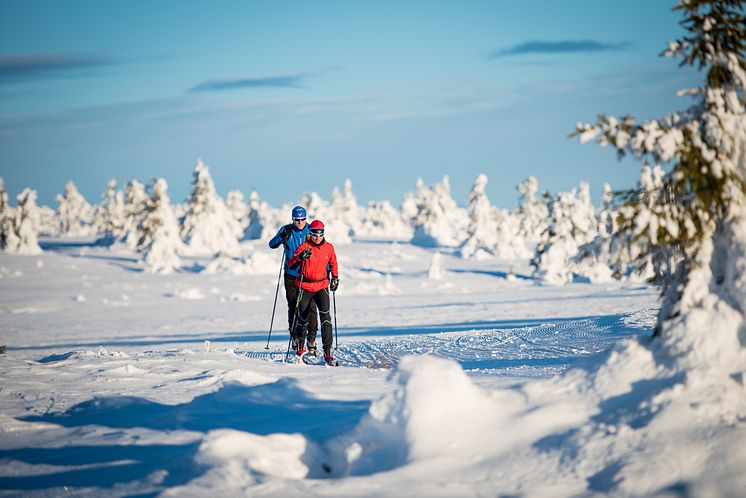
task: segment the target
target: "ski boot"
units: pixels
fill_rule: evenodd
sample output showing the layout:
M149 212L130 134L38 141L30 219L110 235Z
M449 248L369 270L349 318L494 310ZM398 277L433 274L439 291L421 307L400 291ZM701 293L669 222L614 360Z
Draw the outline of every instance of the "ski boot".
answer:
M306 353L306 351L304 347L304 342L306 341L299 341L296 347L295 351L297 356L300 357Z
M324 353L324 360L327 365L332 366L336 366L335 363L334 359L331 353L331 350L325 350Z
M317 355L317 349L315 343L311 344L309 342L308 347L308 354L314 357L318 356Z

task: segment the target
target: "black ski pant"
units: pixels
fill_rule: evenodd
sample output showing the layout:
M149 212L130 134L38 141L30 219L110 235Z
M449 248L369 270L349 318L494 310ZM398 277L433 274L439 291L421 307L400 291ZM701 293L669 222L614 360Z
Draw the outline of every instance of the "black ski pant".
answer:
M316 292L302 291L299 309L298 325L296 329L296 336L301 340L300 344L303 345L303 340L307 337L309 345L315 344L316 331L311 332L309 325L309 319L314 318L316 307L320 316L323 348L325 353L331 351L333 343L332 323L330 313L330 304L329 289L325 288Z
M296 277L289 276L285 273L284 280L284 286L288 307L288 329L292 338L297 337L292 329L293 325L293 320L295 316L295 308L297 297ZM318 329L317 313L315 303L312 307L308 330L309 338L312 333L315 341L315 339Z

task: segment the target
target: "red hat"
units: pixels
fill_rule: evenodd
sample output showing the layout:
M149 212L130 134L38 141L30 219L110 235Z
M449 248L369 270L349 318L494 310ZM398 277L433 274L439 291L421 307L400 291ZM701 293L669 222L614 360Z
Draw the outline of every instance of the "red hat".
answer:
M314 220L310 225L310 227L309 227L311 230L316 229L324 229L324 224L319 220Z

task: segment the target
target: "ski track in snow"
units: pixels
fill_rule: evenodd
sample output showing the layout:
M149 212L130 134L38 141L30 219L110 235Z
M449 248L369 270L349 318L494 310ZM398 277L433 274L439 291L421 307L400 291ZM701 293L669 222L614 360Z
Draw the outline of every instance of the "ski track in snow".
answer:
M519 376L542 377L554 375L566 369L577 359L606 349L621 339L650 332L650 321L640 317L633 319L630 314L568 320L549 321L536 326L505 328L475 329L461 332L447 332L370 338L364 341L346 339L335 353L335 357L341 366L375 368L391 368L397 365L401 357L410 354L431 354L456 360L468 372L474 374L503 374ZM286 350L256 350L238 347L234 352L252 358L278 362L284 361ZM294 353L290 350L289 361L293 360Z

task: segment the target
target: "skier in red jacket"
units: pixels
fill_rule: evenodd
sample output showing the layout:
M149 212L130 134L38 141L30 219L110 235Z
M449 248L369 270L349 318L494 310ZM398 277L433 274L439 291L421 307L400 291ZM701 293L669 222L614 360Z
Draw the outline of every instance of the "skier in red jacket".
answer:
M333 341L332 324L330 314L330 304L329 291L336 291L339 283L337 260L334 247L324 239L324 224L318 220L314 220L310 225L310 239L299 246L288 264L290 268L296 265L301 265L300 275L295 284L300 287L301 296L298 311L299 315L295 335L297 339L296 348L296 355L305 354L306 334L309 347L315 349L315 332L308 333L308 322L311 311L310 302L315 302L319 312L319 321L321 322L322 342L326 364L333 365L333 358L331 352ZM327 276L331 272L331 279Z

